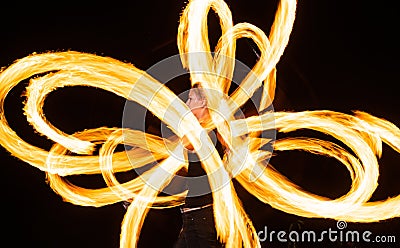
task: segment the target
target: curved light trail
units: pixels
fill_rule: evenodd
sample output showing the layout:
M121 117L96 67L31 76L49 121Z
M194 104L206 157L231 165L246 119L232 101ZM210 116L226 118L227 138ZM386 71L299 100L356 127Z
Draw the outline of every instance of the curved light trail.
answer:
M369 201L378 184L379 170L378 159L381 155L383 142L400 153L400 130L392 123L364 112L356 112L352 115L326 110L295 112L274 112L266 111L273 101L276 82L276 67L289 40L295 18L296 0L281 0L269 35L250 23L233 24L230 10L223 0L193 0L188 3L181 16L178 31L177 43L183 66L189 71L192 83L202 81L204 88L213 90L205 93L211 110L212 126L218 129L230 149L230 153L221 158L209 139L200 140L200 134L203 129L192 114L185 114L191 111L171 90L139 68L112 58L77 52L62 52L35 54L22 58L0 73L0 144L14 156L45 172L51 188L66 201L79 205L100 207L125 200L132 199L122 224L120 247L136 247L142 226L150 208L166 208L183 204L186 192L167 196L158 195L181 168L187 166L188 162L171 155L171 151L184 159L184 150L179 140L185 135L194 146L208 175L214 199L214 212L218 237L228 247L260 247L257 233L233 187L232 177L261 201L287 213L308 217L329 218L354 222L374 222L400 216L400 196L374 202ZM70 135L63 132L46 120L42 109L47 95L54 90L66 86L88 86L105 90L144 106L167 125L177 135L169 139L130 129L101 127L84 131ZM279 139L272 144L276 151L298 150L335 158L346 167L352 180L352 184L348 193L336 199L331 199L308 192L293 183L267 164L271 153L260 148L269 141L259 137L261 131L293 132L300 129L309 129L332 136L347 147L342 147L329 141L304 137ZM4 101L9 91L21 81L32 78L26 92L27 101L24 109L28 121L36 131L55 142L50 152L34 146L21 139L8 125L4 110ZM236 39L251 38L261 52L259 60L233 93L227 96L235 66ZM64 177L78 174L101 174L108 187L97 189L87 189L73 184ZM207 35L207 15L211 8L220 18L222 35L212 54ZM259 105L259 115L238 119L233 114L261 87L263 96ZM157 162L155 166L129 182L119 183L115 176L116 172L128 171ZM130 145L132 149L116 152L116 147L120 144ZM92 155L97 144L102 145L98 155Z

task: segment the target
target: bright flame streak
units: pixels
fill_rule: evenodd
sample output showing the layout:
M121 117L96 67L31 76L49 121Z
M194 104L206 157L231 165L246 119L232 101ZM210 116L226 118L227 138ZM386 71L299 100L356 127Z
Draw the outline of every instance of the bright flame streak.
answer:
M148 179L148 183L144 185L142 189L129 207L127 212L123 220L122 225L120 247L136 247L139 237L141 228L144 222L146 216L151 206L152 202L156 199L160 189L163 189L171 180L173 176L184 164L173 156L170 156L159 164L155 170ZM142 197L151 199L145 202L141 200ZM181 152L184 150L180 147Z
M336 138L352 149L361 160L362 166L358 165L358 160L341 148L334 146L328 142L308 139L298 140L298 139L278 141L275 145L275 149L282 150L300 149L327 156L335 157L347 167L353 180L351 190L344 196L333 200L311 194L302 190L271 168L267 168L267 172L261 175L255 183L251 184L247 182L249 175L248 170L237 178L248 191L255 195L261 200L283 211L307 217L318 217L338 219L356 222L371 222L400 216L400 196L377 202L367 202L376 188L379 174L375 148L371 146L377 141L370 141L376 136L363 134L369 131L366 127L374 129L376 133L386 133L391 132L392 136L388 142L398 150L399 146L395 145L400 135L399 130L390 122L365 114L359 114L364 117L364 121L349 115L327 111L312 111L296 113L275 113L277 127L279 131L288 132L300 129L309 129L319 131L330 135ZM343 155L347 160L342 160Z
M207 17L210 7L218 14L220 20L222 36L233 27L231 12L225 2L221 0L193 0L188 3L181 16L178 30L177 43L183 66L189 70L192 83L199 82L203 82L204 88L211 89L225 89L221 92L227 93L229 86L218 84L222 82L227 83L226 79L231 79L233 74L234 60L228 59L234 57L235 53L235 48L234 44L230 43L226 49L225 59L227 58L225 65L218 65L224 67L220 72L225 72L225 75L216 73L212 70L214 66L208 39ZM214 73L210 75L213 71Z
M214 213L218 237L227 247L261 247L257 234L251 221L245 212L232 184L231 178L235 178L252 194L262 201L282 211L306 217L329 218L357 222L372 222L400 216L400 196L377 202L368 202L377 187L379 168L377 159L382 155L382 141L400 153L400 129L388 121L357 110L354 116L325 110L317 111L267 113L238 120L233 115L261 86L263 91L259 111L263 111L273 102L276 83L276 66L289 40L295 17L296 0L281 0L268 38L259 28L248 23L233 24L230 10L222 0L191 0L183 12L178 30L177 42L183 65L190 72L192 83L202 81L205 89L213 123L208 128L217 128L230 151L221 159L209 138L200 136L202 128L188 108L172 91L150 76L132 65L110 58L75 52L47 53L28 56L17 61L0 74L0 142L12 155L45 172L51 188L66 201L79 205L99 207L124 200L133 199L123 220L120 247L136 247L142 225L150 208L166 208L182 204L187 192L169 196L158 195L179 169L188 165L179 139L185 135L193 145L208 175L214 201ZM48 94L56 89L67 86L85 86L103 89L147 108L174 131L177 136L165 139L135 130L101 127L72 134L66 134L49 123L44 116L43 105ZM281 132L290 132L301 129L309 129L330 135L351 149L355 156L342 147L327 141L303 137L278 140L274 144L274 148L280 151L297 149L336 159L348 169L352 183L348 193L336 199L319 196L303 190L271 167L265 165L272 154L260 148L271 140L259 138L260 132L275 129ZM42 73L49 74L32 80L26 92L27 100L24 110L28 121L36 131L55 142L50 152L24 142L9 126L4 115L4 100L10 90L21 81ZM254 41L261 53L259 60L231 96L227 96L234 70L236 41L241 38L249 38ZM70 175L101 173L108 187L97 189L88 189L72 184L63 177ZM208 42L207 15L210 9L214 10L220 18L222 35L212 56ZM129 182L119 183L114 174L142 167L153 163L153 167ZM126 144L135 148L124 152L114 152L118 144ZM97 156L91 155L96 144L103 144ZM171 155L170 151L180 156L181 160ZM72 156L71 152L86 156Z
M46 175L52 189L57 193L62 196L64 200L77 205L99 207L121 201L120 195L115 195L119 190L123 189L131 192L130 196L126 196L124 200L128 200L132 195L136 195L144 186L147 178L153 173L151 169L141 176L120 185L118 184L109 187L98 189L87 189L72 184L58 175L47 172ZM112 129L108 130L98 129L94 129L74 134L75 136L84 140L94 141L92 140L100 141L105 140L115 133L119 133L120 129ZM51 149L46 164L48 171L53 171L53 168L59 166L61 161L64 157L67 149L59 144L55 144ZM159 155L153 152L151 157L148 152L144 152L135 148L131 154L135 159L134 167L138 168L152 162L156 159L161 159L165 157L163 154ZM186 191L181 194L169 196L158 197L154 203L156 207L164 207L180 205L183 201ZM128 144L137 144L142 141L142 135L128 136L127 141ZM105 158L110 158L106 151L101 153L98 158L101 162ZM130 130L132 135L137 132L133 130ZM142 198L143 201L149 201L148 198ZM116 164L114 159L112 162L115 167ZM98 169L102 165L97 165Z

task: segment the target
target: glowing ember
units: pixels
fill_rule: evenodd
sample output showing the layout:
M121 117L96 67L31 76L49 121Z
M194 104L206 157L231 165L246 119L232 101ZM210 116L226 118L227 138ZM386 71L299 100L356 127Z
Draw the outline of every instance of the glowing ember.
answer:
M183 147L178 139L185 135L193 145L202 161L213 190L215 222L219 238L229 247L236 247L243 243L244 247L260 247L260 241L253 225L244 210L235 192L231 179L233 176L249 192L265 203L288 213L306 217L329 218L354 222L373 222L400 216L400 196L377 202L368 202L377 186L379 167L377 159L381 156L382 141L400 153L400 130L390 122L363 112L350 115L331 111L279 112L272 113L267 110L274 98L276 66L288 42L295 18L296 0L281 0L269 37L258 28L248 23L233 24L229 7L221 0L207 1L191 0L182 13L177 40L183 66L190 72L192 83L202 81L205 89L211 89L205 93L211 109L212 126L218 129L230 149L230 153L223 159L218 155L210 139L203 140L200 135L202 128L185 104L172 91L145 72L131 65L111 58L76 52L67 52L36 54L18 60L0 73L0 144L14 156L45 172L52 189L67 201L77 205L98 207L126 200L133 199L123 220L120 247L136 247L143 223L150 208L166 208L182 204L187 192L165 196L159 194L171 181L176 172L187 165ZM104 89L144 106L167 125L177 136L168 139L152 135L136 130L103 127L69 135L54 127L45 118L42 109L46 96L56 88L82 85ZM264 166L272 154L260 148L269 140L258 137L261 131L272 130L283 132L291 132L300 129L310 129L332 136L352 150L351 152L331 142L312 138L287 138L276 141L273 145L276 150L301 150L337 159L348 169L352 182L350 192L336 199L329 199L305 191L271 168ZM31 80L26 93L27 101L24 109L29 123L40 133L55 142L51 150L47 151L29 144L20 138L8 125L4 112L4 100L11 89L20 82L38 74L46 74ZM235 41L243 37L251 38L261 51L260 58L249 74L232 94L227 96L235 66ZM88 189L71 184L62 177L80 174L102 174L108 187L97 189ZM211 7L220 17L222 36L212 54L210 50L207 33L207 15ZM238 119L233 115L260 87L264 91L258 110L264 114ZM145 166L155 162L159 163L131 181L120 184L113 174ZM123 152L114 152L118 144L125 144L134 148ZM102 145L98 155L92 155L96 144ZM82 156L73 156L71 152Z

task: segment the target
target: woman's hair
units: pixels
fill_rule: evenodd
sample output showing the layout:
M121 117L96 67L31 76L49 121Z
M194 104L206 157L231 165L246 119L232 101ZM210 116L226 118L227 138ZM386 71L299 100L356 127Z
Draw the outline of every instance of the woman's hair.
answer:
M201 99L206 99L206 97L204 91L200 82L197 82L192 85L193 92Z

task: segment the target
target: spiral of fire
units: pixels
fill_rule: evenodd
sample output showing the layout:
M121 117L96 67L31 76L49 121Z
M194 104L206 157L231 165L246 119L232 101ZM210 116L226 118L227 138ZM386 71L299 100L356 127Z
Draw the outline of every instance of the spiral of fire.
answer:
M182 13L178 30L177 42L183 67L189 71L192 83L201 81L206 89L206 97L210 105L213 128L217 128L229 148L230 153L221 158L209 138L201 138L202 127L186 105L167 87L145 72L130 64L111 58L73 51L35 54L20 59L0 73L0 144L14 156L46 173L51 188L65 200L77 205L98 207L121 201L132 200L122 223L120 247L136 247L142 226L150 208L155 207L161 208L181 205L187 192L164 196L158 195L180 169L188 165L180 139L185 135L193 145L208 175L214 201L214 211L216 227L219 239L229 247L260 247L260 242L252 222L245 212L230 179L235 178L247 191L263 202L288 213L308 217L329 218L350 222L373 222L400 216L400 196L376 202L369 201L378 184L379 168L378 159L381 155L383 142L400 153L400 129L387 120L359 111L352 115L326 110L295 112L276 112L266 111L273 101L276 82L276 66L288 42L295 18L296 0L280 0L273 25L268 36L256 26L248 23L233 24L230 10L223 0L190 0ZM63 132L49 122L43 114L43 107L47 94L58 88L81 85L103 89L144 106L167 125L176 134L176 138L164 138L136 130L102 127L86 130L70 135ZM278 151L298 150L335 158L346 167L352 180L351 188L348 193L336 199L331 199L307 192L265 164L271 156L271 152L261 149L269 140L259 136L262 131L292 132L299 129L309 129L329 135L342 142L350 151L332 142L313 138L286 138L274 141L273 148ZM27 99L24 109L28 122L40 133L54 142L53 148L47 151L27 143L8 125L4 111L4 101L9 91L21 81L31 78L25 94ZM261 51L258 61L233 93L228 95L235 64L235 41L244 37L252 39ZM63 177L81 174L101 174L108 187L97 189L85 189L69 182ZM207 35L207 15L212 8L219 16L222 34L212 54ZM234 114L258 89L262 89L262 97L258 107L259 115L238 119ZM142 167L155 162L155 166L129 182L119 183L114 173ZM128 144L132 149L115 152L118 144ZM92 155L96 144L102 145L98 155ZM171 151L179 156L171 156Z

